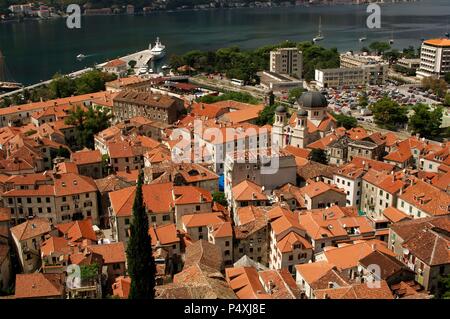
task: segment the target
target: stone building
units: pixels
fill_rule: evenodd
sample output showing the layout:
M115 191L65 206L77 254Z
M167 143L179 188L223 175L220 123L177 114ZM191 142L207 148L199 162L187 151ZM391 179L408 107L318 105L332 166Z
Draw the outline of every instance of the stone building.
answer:
M182 100L178 98L166 95L155 94L146 92L122 91L113 99L113 113L116 121L123 121L138 116L142 116L150 119L168 124L176 122L184 109L184 104Z

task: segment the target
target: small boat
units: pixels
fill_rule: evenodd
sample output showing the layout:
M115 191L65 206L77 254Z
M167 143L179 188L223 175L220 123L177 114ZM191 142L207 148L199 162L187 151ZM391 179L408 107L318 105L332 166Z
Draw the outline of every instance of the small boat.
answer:
M323 34L322 36L321 25L322 27L321 22L321 17L319 17L319 29L318 34L314 39L313 37L313 42L317 42L323 40L324 38Z
M449 32L446 32L445 35L445 37L449 38L450 34Z
M164 65L160 68L164 69L168 69L171 68L167 65Z
M390 45L394 44L394 40L393 31L391 34L391 39L389 40L389 44L392 44Z
M75 57L79 60L81 60L85 58L87 57L83 54L79 54Z
M360 39L359 37L359 42L363 42L368 39L365 37L361 37Z

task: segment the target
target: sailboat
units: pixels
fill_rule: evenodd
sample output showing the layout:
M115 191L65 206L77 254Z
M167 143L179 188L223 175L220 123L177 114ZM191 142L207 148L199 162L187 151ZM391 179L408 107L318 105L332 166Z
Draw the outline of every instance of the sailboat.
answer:
M313 37L313 42L317 42L323 40L324 38L323 34L322 36L321 26L322 28L321 21L321 17L319 17L319 30L318 34L314 39Z

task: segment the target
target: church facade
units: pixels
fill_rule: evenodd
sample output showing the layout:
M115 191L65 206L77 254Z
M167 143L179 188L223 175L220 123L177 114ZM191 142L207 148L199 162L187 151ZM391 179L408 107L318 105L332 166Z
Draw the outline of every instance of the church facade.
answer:
M293 113L288 119L287 109L283 106L278 106L275 111L275 117L272 132L273 143L282 148L289 145L302 148L306 148L308 144L313 143L333 131L337 126L337 122L327 111L328 104L324 95L319 92L305 92L297 101L298 107L298 111Z

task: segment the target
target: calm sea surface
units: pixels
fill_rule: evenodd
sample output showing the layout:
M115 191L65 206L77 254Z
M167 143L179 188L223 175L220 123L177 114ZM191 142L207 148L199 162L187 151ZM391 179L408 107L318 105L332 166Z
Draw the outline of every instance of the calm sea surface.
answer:
M167 47L168 55L182 53L193 49L210 50L235 45L248 49L288 40L299 41L310 40L316 35L320 16L322 17L322 29L325 39L320 44L326 47L336 47L341 51L352 49L358 49L374 40L388 40L393 36L395 42L394 47L401 49L410 45L419 47L421 38L442 36L449 29L450 13L450 0L425 0L411 3L382 4L381 29L367 29L366 24L367 14L365 5L318 6L281 8L241 9L222 9L202 11L160 12L145 16L110 16L82 17L82 29L66 29L65 20L60 18L47 21L31 21L0 24L0 49L6 57L6 64L14 80L29 84L48 79L56 72L68 73L113 58L143 49L158 36ZM81 52L89 57L80 62L75 58ZM366 42L360 43L357 39L367 36Z

